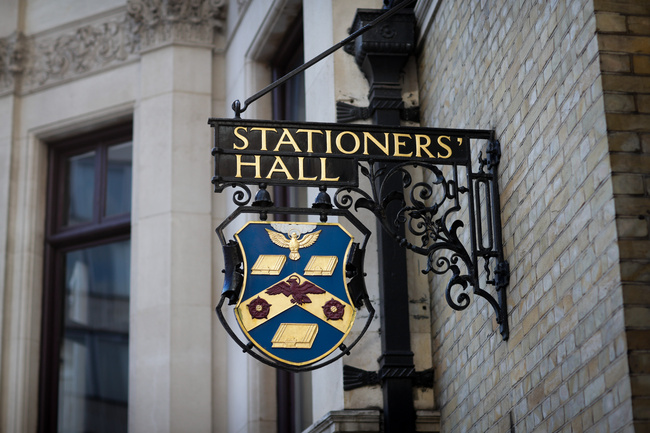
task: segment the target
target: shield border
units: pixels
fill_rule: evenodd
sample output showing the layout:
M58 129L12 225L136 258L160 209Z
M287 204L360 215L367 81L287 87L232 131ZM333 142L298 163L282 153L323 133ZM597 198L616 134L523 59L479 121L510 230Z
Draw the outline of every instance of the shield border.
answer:
M240 329L249 341L259 350L267 356L281 363L300 367L313 364L325 358L329 355L345 341L351 331L355 321L358 310L355 306L349 291L345 273L345 263L347 263L352 246L354 243L354 237L344 226L339 223L327 223L284 221L247 221L234 235L241 251L244 265L244 272L242 285L238 300L233 309L234 314ZM320 226L337 226L346 234L350 237L342 262L343 263L341 276L346 295L348 299L346 301L352 309L352 316L348 327L339 341L324 353L319 356L308 361L300 362L289 361L281 358L271 353L254 340L249 333L244 327L238 313L240 305L244 299L245 290L250 270L249 265L239 233L246 229L249 225L258 224L270 225L272 222L277 223L294 224Z

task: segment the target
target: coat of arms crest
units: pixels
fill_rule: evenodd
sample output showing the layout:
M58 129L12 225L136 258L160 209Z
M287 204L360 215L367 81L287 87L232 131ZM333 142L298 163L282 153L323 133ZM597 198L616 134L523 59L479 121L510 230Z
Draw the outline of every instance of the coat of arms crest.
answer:
M268 356L280 362L297 366L311 364L325 357L341 344L350 331L357 312L348 290L345 269L354 239L339 223L302 223L253 221L245 224L235 235L241 250L244 266L244 280L235 312L238 323L249 341Z

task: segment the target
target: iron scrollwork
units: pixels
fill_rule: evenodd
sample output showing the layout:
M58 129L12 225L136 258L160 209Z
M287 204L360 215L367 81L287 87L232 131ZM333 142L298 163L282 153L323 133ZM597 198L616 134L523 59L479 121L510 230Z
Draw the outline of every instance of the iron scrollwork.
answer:
M509 277L509 266L503 257L497 176L497 170L500 154L499 141L491 140L488 145L487 157L479 156L477 172L472 171L471 164L452 164L444 172L439 166L424 162L411 161L393 164L379 164L373 161L357 162L359 171L370 183L370 192L358 187L340 187L334 195L334 203L337 208L359 210L364 209L373 213L386 231L401 245L416 253L427 257L427 266L421 272L441 275L452 272L445 290L445 297L449 307L461 312L470 306L470 297L466 292L471 285L474 294L484 298L494 309L503 339L507 340L509 336L505 292ZM495 287L496 297L481 286L479 259L483 261L484 283ZM462 236L466 223L462 218L465 211L463 204L467 205L469 231ZM402 191L391 189L391 179L397 178L401 181ZM465 184L462 184L460 170L465 169ZM410 235L408 239L401 234L403 226ZM414 172L422 175L422 180L416 180ZM456 295L451 295L458 287L461 291ZM465 247L468 239L471 248Z

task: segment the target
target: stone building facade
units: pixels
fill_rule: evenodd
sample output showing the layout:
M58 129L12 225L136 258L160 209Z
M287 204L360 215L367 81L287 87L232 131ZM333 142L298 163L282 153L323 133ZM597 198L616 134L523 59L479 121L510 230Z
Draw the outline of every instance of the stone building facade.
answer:
M277 372L245 355L225 334L214 313L223 281L221 247L213 231L235 208L227 194L212 194L209 117L232 117L231 102L248 97L272 81L289 40L307 60L346 37L357 8L381 8L380 0L168 0L46 1L6 0L0 6L0 432L74 431L86 421L73 417L76 399L64 411L58 349L70 292L87 290L77 284L87 264L63 277L55 271L60 256L71 262L74 252L128 240L129 301L126 357L121 360L127 388L115 390L129 432L285 432ZM411 339L416 370L435 369L433 388L413 388L418 431L465 432L641 432L650 429L650 296L650 2L643 0L558 0L538 2L522 0L418 0L414 8L417 25L417 50L402 74L405 105L420 107L420 126L494 130L501 145L499 180L503 242L510 269L507 304L510 338L503 342L491 306L477 296L463 312L451 309L444 298L448 275L421 275L423 258L407 252ZM376 372L381 353L379 320L375 320L356 350L343 360L294 380L291 431L381 431L382 390L376 385L343 392L343 363ZM111 219L104 204L87 230L69 227L56 192L72 178L56 174L71 168L92 146L109 155L118 131L120 145L129 144L128 200L128 210ZM350 55L340 50L308 70L304 76L304 118L309 121L336 122L336 102L368 105L368 83ZM376 243L372 240L366 260L366 284L378 312ZM243 117L269 120L275 115L272 97L254 103ZM373 217L358 213L370 227ZM302 36L291 38L301 22Z

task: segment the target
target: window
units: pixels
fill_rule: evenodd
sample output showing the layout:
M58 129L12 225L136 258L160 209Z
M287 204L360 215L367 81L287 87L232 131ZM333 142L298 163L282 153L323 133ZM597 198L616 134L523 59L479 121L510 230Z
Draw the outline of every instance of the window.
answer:
M132 130L129 124L50 144L47 207L39 409L39 432L110 432L127 431L130 273L130 228L132 161Z

